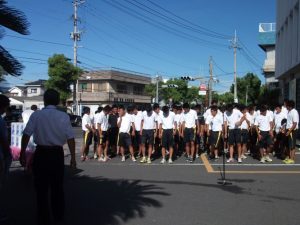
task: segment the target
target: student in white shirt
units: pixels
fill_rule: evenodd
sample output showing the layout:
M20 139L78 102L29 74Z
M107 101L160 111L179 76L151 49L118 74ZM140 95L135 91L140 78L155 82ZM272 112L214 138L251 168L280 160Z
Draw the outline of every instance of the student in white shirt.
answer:
M230 158L226 161L229 162L234 162L233 153L234 155L234 146L236 146L238 151L238 163L242 163L242 159L241 157L242 153L241 146L241 129L240 127L245 118L243 114L237 108L233 107L234 106L230 104L227 106L227 110L224 115L224 119L225 137L228 137L228 141L230 154Z
M160 118L161 114L162 116L162 110L161 112L160 107L158 103L154 103L153 106L153 111L155 115L156 121L155 127L156 126L154 129L155 130L154 137L154 147L152 153L152 154L156 154L158 153L160 148L161 148L161 141L159 137L158 130L159 129L158 125L160 121L159 122Z
M132 128L132 133L133 137L135 134L135 130L134 121L132 115L126 113L125 108L122 104L120 107L119 105L119 116L117 124L119 128L119 138L118 145L119 145L122 157L121 161L124 162L125 160L125 148L129 148L129 149L131 156L132 161L135 162L136 160L134 156L134 153L131 139L130 132L131 126Z
M210 158L215 158L216 160L219 158L218 151L222 139L223 121L223 117L218 112L218 107L214 105L210 107L211 112L208 116L205 123L206 123L207 136L209 137L210 153Z
M186 153L188 158L187 159L188 162L193 163L195 150L195 146L196 130L200 131L199 130L199 123L197 114L195 110L190 109L190 107L188 103L183 103L183 108L184 112L182 118L182 131L181 135L183 138L185 143L185 147Z
M141 137L140 133L141 129L141 124L143 116L143 114L140 106L134 106L133 110L133 114L135 127L136 133L135 131L134 142L134 146L138 151L138 156L139 158L142 154L142 150Z
M280 156L284 147L283 144L284 135L281 130L282 126L282 121L287 118L287 116L286 114L282 112L282 106L279 104L275 106L274 121L274 136L275 134L274 141L275 141L274 146L275 155Z
M168 163L173 163L172 157L173 157L174 142L174 138L175 132L174 125L177 126L176 122L175 121L175 113L170 111L168 106L164 106L162 109L163 114L160 118L159 131L159 136L162 142L162 158L161 162L163 165L166 161L166 149L170 150L169 151L169 156Z
M261 158L260 162L263 163L268 162L272 162L272 160L269 156L270 150L271 149L273 144L272 140L273 136L272 125L272 119L268 116L267 115L267 109L265 105L260 106L260 115L256 117L255 121L255 125L257 130L258 139L259 143L258 144L260 148L260 152Z
M285 159L284 162L284 163L289 164L294 164L295 162L296 143L298 127L299 125L299 114L297 110L295 108L295 102L291 100L287 102L288 115L287 116L286 135L288 138L288 146L289 158Z
M110 111L110 106L108 105L106 105L96 118L96 125L98 140L98 157L99 155L98 161L102 161L105 162L109 159L107 153L109 144L108 133L109 124L108 121L108 114ZM104 152L104 157L103 155Z
M182 115L182 107L181 105L177 105L173 108L175 115L175 117L176 127L174 123L175 134L174 139L175 146L175 151L178 157L183 150L183 145L182 147L183 142L182 137L180 135L182 131L181 132L182 125L181 127Z
M153 150L153 148L155 137L154 135L158 133L157 116L150 104L149 103L146 107L145 111L142 113L142 117L140 129L141 140L142 148L142 154L143 156L140 162L142 163L146 163L146 161L149 165L151 162L151 157ZM146 145L147 147L147 158L146 155Z
M248 111L248 109L246 106L242 105L240 107L240 111L242 112L244 119L242 123L241 124L241 148L242 152L241 157L242 159L246 159L247 158L245 155L247 152L249 137L249 132L251 125L251 121L250 123L251 117L251 116Z
M81 161L89 160L88 154L89 152L89 146L91 145L93 137L93 127L90 116L90 109L89 107L85 107L83 110L84 114L82 118L82 122L83 138L83 144L81 150L82 155L81 156Z

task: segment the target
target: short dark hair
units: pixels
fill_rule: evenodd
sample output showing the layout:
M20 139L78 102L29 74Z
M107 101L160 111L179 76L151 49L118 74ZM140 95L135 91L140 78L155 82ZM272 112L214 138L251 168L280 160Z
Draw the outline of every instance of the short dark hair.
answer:
M154 103L153 106L153 110L157 110L155 109L159 108L159 104L158 103Z
M32 105L31 108L31 110L35 111L36 109L37 111L37 105Z
M267 109L266 105L261 105L260 108L260 112L266 112L267 110Z
M289 106L291 108L295 108L295 102L293 100L289 100L288 102L287 100L287 106Z
M184 103L182 108L187 109L191 108L190 107L189 103Z
M217 113L218 109L218 107L219 106L213 105L210 107L211 111L216 111Z
M149 114L152 110L152 108L150 104L147 104L145 108L145 109Z
M90 108L88 107L84 107L83 109L83 113L86 114L90 112Z
M60 100L60 96L59 92L53 89L47 89L44 94L44 98L43 96L45 106L50 105L55 105L55 106L59 104Z
M163 113L168 113L169 111L169 107L167 106L163 106L162 109Z
M109 105L106 105L103 109L104 112L109 112L111 109Z
M119 105L118 109L121 109L125 110L125 109L124 105Z
M0 106L4 107L4 108L9 106L10 105L10 101L8 97L4 95L0 94Z
M114 109L112 108L117 108L119 107L115 104L113 104L111 108Z

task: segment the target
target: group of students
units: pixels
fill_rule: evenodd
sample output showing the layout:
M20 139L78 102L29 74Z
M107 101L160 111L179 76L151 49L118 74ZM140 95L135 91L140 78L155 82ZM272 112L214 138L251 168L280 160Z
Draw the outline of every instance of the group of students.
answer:
M128 106L126 110L123 105L118 105L99 107L92 117L89 107L85 107L82 119L83 140L81 161L89 160L89 147L94 140L94 159L104 162L108 161L111 155L120 155L123 163L126 159L125 153L129 151L130 159L135 162L136 158L140 158L140 162L150 164L154 158L161 157L161 163L173 163L174 159L185 153L187 163L192 163L202 153L207 153L212 160L218 160L219 156L229 148L228 163L236 161L240 164L250 154L254 157L259 159L261 163L272 162L271 153L283 159L284 163L291 164L295 163L296 140L299 121L299 116L293 101L286 100L284 105L277 105L272 112L265 104L258 107L230 104L219 108L214 100L211 106L206 110L200 105L191 106L187 103L161 107L156 103L151 106L150 104L143 107L137 106Z

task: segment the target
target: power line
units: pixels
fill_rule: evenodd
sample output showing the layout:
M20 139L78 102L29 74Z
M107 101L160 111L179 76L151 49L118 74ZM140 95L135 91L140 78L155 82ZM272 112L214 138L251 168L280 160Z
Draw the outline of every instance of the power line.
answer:
M192 25L193 26L211 33L217 35L221 38L225 39L229 39L232 37L229 35L227 35L216 32L201 26L190 21L175 14L169 10L166 9L154 2L150 0L145 0L147 1L151 3L151 4L175 17L187 23Z
M119 2L115 4L110 1L106 0L103 0L104 2L113 7L116 8L122 12L131 15L131 16L140 20L155 27L164 31L172 34L185 39L196 42L197 43L204 43L209 44L214 46L225 47L227 48L227 46L222 44L216 43L199 38L186 33L178 30L160 22L155 20L154 19L140 13L124 5ZM135 13L133 15L132 11L133 12Z
M60 42L45 41L36 39L18 36L6 34L8 35L5 35L9 37L21 39L28 40L36 42L51 44L56 45L64 46L68 47L72 47L73 46L69 44L59 43Z

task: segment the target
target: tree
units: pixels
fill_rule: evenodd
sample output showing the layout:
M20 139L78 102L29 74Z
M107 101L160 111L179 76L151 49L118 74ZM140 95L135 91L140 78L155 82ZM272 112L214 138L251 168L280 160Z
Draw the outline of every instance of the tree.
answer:
M235 102L234 101L234 97L233 93L229 92L227 92L225 93L217 96L219 97L217 98L219 103L221 104L223 103L227 104Z
M272 108L273 108L278 104L279 100L280 93L280 89L268 89L266 85L263 85L260 89L260 95L258 99L258 104L266 104Z
M253 104L257 103L258 99L260 95L260 91L261 83L260 79L255 74L251 73L247 73L244 77L241 78L237 78L237 94L239 102L240 103L245 104L246 102L246 92L248 92L248 99L247 103L249 104ZM231 88L231 92L234 93L234 87L232 84Z
M67 58L62 54L54 54L53 56L48 59L48 72L49 78L46 82L46 88L52 88L58 91L60 94L61 101L63 105L65 105L68 98L71 97L71 92L70 85L74 83L78 78L82 71L80 68L76 67L71 63L70 63L68 58Z
M4 27L14 31L20 34L27 35L29 34L29 29L28 31L29 24L25 16L22 12L15 9L7 6L7 2L4 0L0 0L0 40L4 35L4 29L1 28ZM0 65L6 73L0 73L0 78L4 79L3 78L3 75L9 74L13 76L20 76L23 68L22 64L18 62L18 60L13 57L5 48L0 45Z

